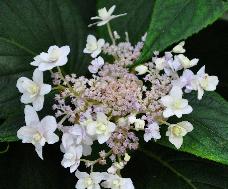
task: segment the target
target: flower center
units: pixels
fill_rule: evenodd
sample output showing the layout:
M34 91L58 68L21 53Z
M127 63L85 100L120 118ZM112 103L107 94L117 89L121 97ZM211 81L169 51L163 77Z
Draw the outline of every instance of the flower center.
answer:
M106 132L107 128L107 126L105 124L101 123L97 123L97 134L102 134Z
M93 185L93 181L90 177L86 177L88 178L85 178L85 184L86 188L91 187Z
M103 8L99 10L98 13L99 17L103 20L107 20L110 16L107 11L106 8Z
M120 180L116 179L117 180L113 180L112 184L113 188L119 187L121 184Z
M174 101L173 105L174 109L180 109L181 105L181 100L178 99Z
M60 53L59 49L55 48L50 52L49 57L49 61L52 62L56 62L58 59L60 55Z
M89 51L94 51L98 48L97 43L90 43L86 45L87 47L87 49L91 50Z
M203 78L200 82L200 83L203 88L207 88L208 84L208 74L205 74Z
M174 135L178 137L178 136L182 136L182 132L184 132L182 130L183 128L177 125L172 128L172 132Z
M34 83L35 84L30 85L27 90L31 95L31 97L33 97L37 95L39 91L39 86L38 85Z
M40 133L38 131L37 133L33 135L33 143L35 144L39 142L40 141L42 137Z

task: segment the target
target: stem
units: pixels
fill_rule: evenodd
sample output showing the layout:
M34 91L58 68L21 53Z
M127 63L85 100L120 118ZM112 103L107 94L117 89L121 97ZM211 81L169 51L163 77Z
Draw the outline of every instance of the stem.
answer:
M183 180L193 189L197 189L197 187L193 184L191 180L187 178L182 174L179 172L165 161L163 160L159 157L149 151L140 149L138 150L142 152L146 155L151 158L152 158L160 163L165 167L175 174Z
M113 35L110 23L107 23L107 27L109 35L113 44L114 46L115 44L115 39Z
M7 143L7 145L6 149L5 149L2 151L0 151L0 154L4 154L4 153L8 152L9 148L9 143Z
M60 78L65 82L70 91L71 92L77 96L77 94L72 87L68 82L68 80L67 82L63 75L59 66L58 68L57 66L58 72L60 74Z

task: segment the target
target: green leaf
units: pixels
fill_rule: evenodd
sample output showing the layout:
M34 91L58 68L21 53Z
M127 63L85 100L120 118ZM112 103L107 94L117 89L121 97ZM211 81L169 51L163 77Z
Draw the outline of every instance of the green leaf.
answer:
M173 151L154 144L150 144L141 150L133 156L129 164L123 171L124 172L123 176L132 178L136 189L227 189L228 179L227 175L228 173L228 167L195 157L191 155L183 153Z
M170 45L174 43L187 38L192 35L196 33L210 24L211 24L217 19L222 16L227 8L227 3L221 0L202 0L198 1L194 0L172 0L166 1L160 0L156 0L154 6L151 20L146 41L142 54L137 63L141 63L151 58L153 51L157 50L162 51Z
M195 155L221 163L228 164L228 104L226 100L225 100L215 92L207 92L203 97L201 101L197 100L196 95L188 95L189 103L193 108L193 112L188 115L183 117L183 120L187 120L191 122L194 126L194 130L190 133L189 133L184 137L184 141L183 145L180 149L181 151L188 152ZM160 143L173 148L167 139L165 140L161 140Z
M82 74L86 72L85 66L87 66L86 59L83 59L83 53L82 53L86 37L89 32L87 28L89 13L86 17L84 13L90 5L95 8L95 3L91 0L85 2L78 0L20 0L0 0L0 5L1 9L0 14L0 87L1 91L0 96L0 118L2 123L0 126L0 141L9 141L16 140L16 132L19 126L22 126L23 122L23 105L19 102L20 96L16 88L16 80L21 76L31 76L34 67L29 64L33 59L33 57L43 51L47 51L48 47L52 45L70 45L71 51L69 61L66 67L64 67L65 71L74 71L75 73ZM82 19L81 15L85 16Z
M98 8L101 8L106 7L108 10L111 6L116 5L116 9L114 13L115 14L127 13L127 15L123 17L117 18L113 20L110 22L113 30L118 32L121 36L121 40L124 41L125 39L125 32L129 32L129 38L132 43L137 43L146 32L148 28L150 22L151 14L153 8L154 0L130 0L126 1L120 0L98 0ZM100 37L107 39L109 39L107 29L104 25L103 27L99 27L98 29L100 33Z

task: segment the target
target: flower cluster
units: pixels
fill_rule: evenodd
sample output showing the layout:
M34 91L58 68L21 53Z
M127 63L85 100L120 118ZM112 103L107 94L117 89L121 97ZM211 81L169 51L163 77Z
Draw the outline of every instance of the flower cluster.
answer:
M180 118L186 114L190 114L193 110L187 99L182 96L193 91L197 91L199 100L203 98L204 91L214 91L218 83L218 77L206 75L204 66L195 74L189 69L198 64L198 59L190 59L185 56L184 42L181 42L170 51L160 55L155 51L151 60L142 65L135 66L135 62L139 57L146 38L146 33L135 46L130 43L127 32L125 42L120 41L121 37L116 31L112 32L109 21L123 15L113 15L115 5L108 10L104 8L98 11L98 16L91 18L100 20L93 24L99 26L106 25L111 39L111 44L102 39L98 39L92 35L88 35L84 53L91 55L91 63L88 67L91 77L79 77L75 74L63 75L60 67L67 63L70 50L69 46L51 46L47 53L41 52L30 65L38 67L34 71L32 80L24 77L18 78L17 87L22 94L21 102L25 104L25 118L26 126L21 127L18 131L17 136L24 143L32 143L40 158L43 158L42 149L45 143L52 144L59 141L59 136L53 132L61 133L61 143L60 148L64 155L61 163L63 167L69 168L71 173L75 172L78 181L76 185L76 189L97 189L101 188L122 189L135 189L130 178L122 178L120 172L131 159L130 155L131 151L137 150L140 144L139 135L143 134L144 142L161 140L160 125L168 126L166 135L171 143L177 148L181 147L185 135L193 130L193 126L190 122L181 120L177 123L169 123L167 119L173 116ZM44 96L52 90L56 91L54 108L55 116L46 116L40 121L37 114L43 107L44 101ZM43 72L49 70L52 75L53 88L48 84L43 84ZM106 165L111 162L106 172L95 172L95 166ZM79 166L84 163L90 173L78 171ZM106 61L103 57L109 57ZM95 160L90 160L95 156Z

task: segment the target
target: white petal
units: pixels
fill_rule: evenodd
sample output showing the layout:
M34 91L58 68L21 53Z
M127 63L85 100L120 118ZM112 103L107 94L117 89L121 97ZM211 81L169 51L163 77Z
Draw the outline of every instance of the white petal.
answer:
M37 130L35 128L28 126L23 126L25 127L21 127L17 132L17 137L22 140L23 143L31 143L33 139L33 135L37 133Z
M90 43L94 44L92 43L97 43L97 41L96 37L90 34L89 34L87 38L87 43L92 44Z
M39 118L37 113L33 107L29 105L26 105L24 110L25 118L26 125L28 126L34 123L39 123Z
M21 102L25 104L28 104L33 102L34 98L31 98L30 94L26 92L27 93L24 93L21 97Z
M54 133L49 133L51 134L47 134L45 137L48 144L53 144L59 141L59 139L58 135L57 135Z
M24 88L24 83L26 82L30 82L31 80L25 77L20 77L17 81L17 82L16 86L21 93L27 92L26 91Z
M101 53L101 49L98 49L94 51L91 55L92 58L95 58Z
M55 64L53 63L43 63L43 62L39 65L38 69L41 71L45 71L50 70L55 67Z
M162 104L167 107L171 106L173 102L173 98L172 97L167 95L167 96L162 97L161 100Z
M97 138L99 143L102 144L104 143L110 138L111 134L109 135L99 135Z
M173 86L173 87L170 92L170 95L175 98L182 98L183 93L181 88L178 86Z
M45 132L46 133L52 133L56 130L57 126L57 123L55 117L51 116L48 116L44 117L41 121L42 128L43 128Z
M183 137L169 137L169 141L178 149L180 148L183 143Z
M186 121L183 121L177 124L182 126L181 127L185 128L187 132L191 132L193 130L193 126L190 122Z
M32 103L35 110L38 111L42 110L44 102L44 96L38 96Z
M42 150L42 146L40 144L36 144L38 145L35 145L35 149L39 157L43 160Z
M100 48L104 46L105 42L105 40L103 39L99 39L97 42L98 48Z
M42 83L43 85L43 72L38 69L35 69L33 73L33 81L36 83L41 85Z
M77 171L75 174L75 175L78 179L82 179L87 177L90 175L88 173L84 172Z
M166 118L168 118L174 115L173 111L170 109L168 108L163 111L163 116Z
M68 46L64 46L60 48L61 52L63 56L67 56L70 52L70 47Z
M51 85L47 84L42 84L44 85L41 85L40 91L40 95L44 95L48 94L51 90Z
M61 56L55 64L55 66L62 66L66 64L68 60L69 59L65 56L62 56L62 58Z

